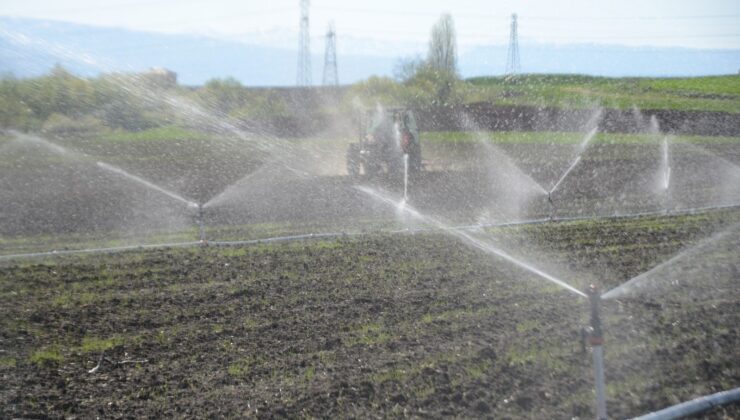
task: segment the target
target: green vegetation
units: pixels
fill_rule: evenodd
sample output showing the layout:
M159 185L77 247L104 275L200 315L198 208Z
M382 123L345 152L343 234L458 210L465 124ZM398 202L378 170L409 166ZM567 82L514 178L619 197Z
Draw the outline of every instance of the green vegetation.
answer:
M576 144L583 141L584 133L576 132L538 132L505 131L501 132L429 132L423 134L423 142L428 143L450 143L454 144L478 142L483 140L499 144L515 144L519 143L538 144ZM600 133L591 142L605 144L637 144L652 143L656 142L656 136L644 134ZM671 137L671 142L703 144L711 144L734 143L740 141L740 137L680 135Z
M203 140L208 138L206 134L198 131L175 125L169 125L167 126L157 127L134 132L121 130L114 130L104 133L99 137L99 141L104 142L147 142L166 141L197 140Z
M597 104L608 108L629 109L634 106L641 109L663 109L740 112L740 75L714 76L687 78L613 78L573 75L526 75L511 79L492 77L473 78L468 80L471 86L469 101L489 101L501 104L574 107L591 107Z
M124 342L123 338L119 337L113 337L105 339L100 338L92 336L88 336L83 338L82 342L78 349L81 353L97 353L108 350L114 348L123 344Z
M52 347L45 349L36 351L30 356L29 361L35 364L40 367L54 365L61 363L64 359L57 347Z
M242 358L228 365L227 369L227 373L231 376L236 377L246 377L251 374L252 374L254 369L258 369L266 361L260 356L251 356Z
M16 367L17 362L15 358L3 356L4 357L0 357L0 368L12 368Z
M347 340L347 345L351 346L359 344L364 345L375 345L384 343L391 339L391 335L386 332L381 324L377 323L368 323L361 326L354 331L351 338Z
M45 76L29 79L0 79L0 124L4 127L45 132L60 136L101 135L106 140L200 139L203 135L185 127L222 120L243 124L281 136L302 136L321 131L331 121L352 119L358 103L369 105L377 103L425 108L446 107L478 102L489 102L496 105L520 105L585 108L598 105L609 108L628 109L632 108L716 111L740 113L740 75L685 78L610 78L573 75L525 75L514 78L480 77L461 81L453 71L442 71L424 61L412 60L400 64L399 79L371 77L339 92L333 100L325 100L318 96L305 102L292 100L281 90L248 88L234 79L214 79L197 89L159 83L142 75L104 75L97 78L80 78L58 66Z

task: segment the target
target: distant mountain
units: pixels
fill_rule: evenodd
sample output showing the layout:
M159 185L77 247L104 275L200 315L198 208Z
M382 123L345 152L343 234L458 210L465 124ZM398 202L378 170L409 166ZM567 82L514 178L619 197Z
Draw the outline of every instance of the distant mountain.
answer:
M297 51L193 35L172 35L22 18L0 17L0 74L12 74L17 77L31 77L46 73L57 62L81 76L114 71L140 71L153 67L164 67L177 72L180 83L188 85L200 85L210 78L231 76L250 86L292 86L296 78ZM574 73L611 76L675 76L737 73L740 68L740 50L704 50L673 48L633 48L620 46L578 45L557 46L537 44L522 44L520 48L522 71L532 73ZM399 57L393 46L389 45L385 54L361 54L360 49L344 44L344 50L355 50L356 54L338 56L340 83L352 83L372 75L391 76ZM462 77L502 74L505 66L506 46L468 48L459 58ZM314 82L320 84L324 57L316 54L312 57ZM354 42L349 38L344 42Z
M18 77L36 76L47 72L56 62L82 76L114 71L141 71L153 67L164 67L177 72L179 82L188 85L199 85L212 78L232 76L247 85L260 86L293 85L296 79L297 51L246 44L232 41L189 35L171 35L30 19L0 17L0 73L11 73ZM382 57L355 55L338 56L340 83L350 83L366 78L372 74L391 74L395 60L393 56ZM323 56L313 55L313 81L320 84L323 67Z

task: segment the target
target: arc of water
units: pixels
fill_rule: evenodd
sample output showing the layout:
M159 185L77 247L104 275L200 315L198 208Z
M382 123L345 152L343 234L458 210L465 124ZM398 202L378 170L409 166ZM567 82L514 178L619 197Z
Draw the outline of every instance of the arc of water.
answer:
M205 124L221 132L226 132L251 145L260 151L274 157L284 156L295 148L291 144L284 142L278 144L272 139L262 139L250 134L262 131L254 127L249 127L249 133L240 128L243 123L238 123L224 112L205 109L190 99L165 91L153 91L147 88L145 83L141 83L141 76L134 74L119 74L109 79L127 92L149 103L168 105L192 119L198 119L200 123ZM88 54L70 49L57 43L0 28L0 36L13 43L28 48L33 48L42 50L59 58L71 60L87 65L92 66L105 73L115 73L115 67L110 60L94 59ZM132 67L130 71L137 71Z
M159 192L169 197L182 202L191 207L198 207L198 204L192 200L189 200L173 192L135 175L129 173L121 168L115 166L101 161L95 163L100 168L121 175L126 178ZM17 139L26 140L43 145L52 151L63 156L73 157L79 159L92 159L92 157L86 154L68 149L40 137L21 133L14 131L10 131Z
M604 293L601 297L603 300L616 298L646 287L647 283L651 276L669 266L689 256L693 255L720 240L732 234L740 228L740 222L729 228L710 237L702 241L698 244L692 247L678 253L669 259L659 264L651 269Z
M596 126L589 130L579 145L578 151L581 153L586 149L590 142L591 142L598 132L598 126ZM600 116L600 112L596 114Z
M520 180L527 188L542 194L547 194L547 190L542 185L529 175L525 173L508 153L496 146L483 134L480 126L468 114L462 113L462 123L466 130L473 131L477 142L483 146L486 153L493 155L491 158L496 161L497 168L503 168L504 171L519 182Z
M240 185L244 184L248 181L257 179L260 174L266 179L269 179L275 175L269 173L270 170L274 170L279 164L282 172L283 169L300 178L306 178L310 175L306 171L282 164L272 159L271 161L264 163L257 169L247 174L241 178L225 187L218 193L203 204L203 208L209 208L222 203L227 200L238 189Z
M569 174L576 166L580 161L581 160L581 156L580 155L576 157L576 158L565 172L548 193L548 199L552 193L556 190Z
M357 189L379 201L383 202L396 208L427 224L431 225L486 253L495 255L505 260L538 276L572 292L582 297L587 297L587 295L574 287L563 281L522 260L515 257L461 230L449 226L439 221L432 217L424 215L404 202L398 203L392 199L371 188L358 185Z
M171 191L170 191L142 178L132 174L118 167L99 161L95 165L105 170L115 173L149 188L157 191L169 197L184 203L190 207L196 208L199 207L197 203L191 200L189 200Z
M9 130L9 133L16 139L20 141L25 141L42 145L57 154L78 159L89 159L90 157L86 154L71 150L56 144L38 136L19 132L15 130Z
M167 190L144 179L129 173L122 169L98 160L95 164L101 168L124 176L129 179L137 182L162 193L170 197L192 206L198 207L194 201L188 200L181 196L173 192ZM11 132L18 138L25 139L43 145L59 155L90 159L92 158L88 155L67 149L54 143L39 137L23 134L16 132Z
M409 161L409 157L408 153L404 153L403 157L404 161L404 189L403 198L404 202L407 201L408 197L408 177Z
M595 137L598 132L598 127L602 114L602 109L599 108L589 120L586 126L591 128L584 137L577 150L577 155L572 163L554 185L548 193L548 196L555 191L577 165L581 160L583 154L590 143Z
M670 181L671 169L669 161L669 152L668 137L664 137L663 140L663 189L667 191L670 185Z
M689 149L695 152L710 156L723 166L727 168L732 170L732 172L740 174L740 165L724 157L718 155L712 151L693 143L687 142L683 142L681 146Z

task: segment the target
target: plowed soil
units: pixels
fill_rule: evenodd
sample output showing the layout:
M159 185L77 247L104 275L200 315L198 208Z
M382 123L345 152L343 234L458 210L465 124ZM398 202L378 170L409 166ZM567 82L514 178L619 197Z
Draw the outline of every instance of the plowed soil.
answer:
M587 319L587 302L583 298L440 234L379 236L258 246L147 251L5 263L0 269L0 418L280 417L388 417L593 418L593 383L589 350L582 350L578 332ZM695 285L604 303L606 373L609 415L620 419L740 385L737 354L740 321L736 247L719 251L719 259L730 257L730 264L703 258ZM642 218L612 222L553 223L504 233L528 235L522 241L545 245L562 265L611 274L601 281L606 290L668 258L681 249L740 220L737 210L699 216ZM740 408L734 404L709 413L712 418L737 418Z

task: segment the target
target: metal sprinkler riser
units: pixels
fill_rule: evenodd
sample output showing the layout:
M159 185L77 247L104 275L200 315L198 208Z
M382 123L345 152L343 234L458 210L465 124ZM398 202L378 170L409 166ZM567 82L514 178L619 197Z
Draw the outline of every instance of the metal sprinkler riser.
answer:
M606 408L605 383L603 360L603 347L604 342L602 325L600 316L601 306L601 298L598 286L592 284L587 291L590 305L590 325L587 334L587 339L588 345L592 347L592 351L594 366L594 374L596 393L596 404L597 420L607 420Z

